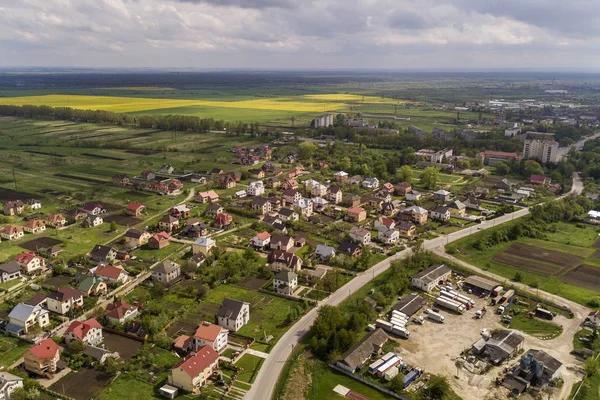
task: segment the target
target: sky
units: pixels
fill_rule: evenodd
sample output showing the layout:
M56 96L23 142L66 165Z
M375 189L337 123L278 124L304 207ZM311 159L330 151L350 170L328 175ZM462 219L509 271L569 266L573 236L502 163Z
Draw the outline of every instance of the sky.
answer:
M134 67L304 69L474 69L519 68L570 69L600 72L600 8L596 0L237 0L0 0L0 67L30 66L43 67Z

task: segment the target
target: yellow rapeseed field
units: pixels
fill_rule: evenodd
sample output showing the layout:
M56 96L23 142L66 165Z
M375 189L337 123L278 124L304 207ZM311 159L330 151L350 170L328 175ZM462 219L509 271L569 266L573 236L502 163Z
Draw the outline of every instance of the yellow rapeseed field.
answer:
M241 108L246 109L317 113L329 111L340 111L347 108L347 104L342 102L322 101L312 100L303 96L268 99L258 99L238 101L189 100L173 99L163 99L105 96L65 95L45 95L41 96L32 96L0 98L0 105L46 105L54 107L68 107L80 109L103 110L114 112L133 112L195 106L229 108Z
M361 102L368 103L381 103L388 104L407 103L407 100L401 100L390 98L373 96L352 94L337 94L333 93L331 94L326 94L306 95L301 97L308 99L323 101Z

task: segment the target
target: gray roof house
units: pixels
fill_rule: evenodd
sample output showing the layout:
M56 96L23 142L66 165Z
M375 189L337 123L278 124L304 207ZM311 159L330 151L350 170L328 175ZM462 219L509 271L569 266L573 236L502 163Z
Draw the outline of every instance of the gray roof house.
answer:
M233 299L225 298L222 303L221 307L217 313L218 325L235 332L243 327L249 320L250 309L249 308L249 303Z
M325 245L320 244L316 246L315 254L320 258L324 260L328 259L331 257L335 257L335 250L333 247Z
M6 372L0 372L0 399L4 399L9 400L11 394L16 388L23 387L23 378Z
M155 267L152 271L152 279L157 282L168 284L177 279L181 274L181 270L180 265L170 260L166 260Z

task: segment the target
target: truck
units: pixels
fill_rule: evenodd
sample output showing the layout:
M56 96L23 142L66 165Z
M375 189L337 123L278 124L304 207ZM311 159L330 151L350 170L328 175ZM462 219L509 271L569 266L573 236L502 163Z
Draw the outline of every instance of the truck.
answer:
M538 306L535 311L535 316L539 318L550 320L554 320L553 319L555 315L550 311L546 309L544 309Z
M388 332L391 332L393 327L392 323L389 322L381 319L377 319L375 324L377 328L380 328Z
M449 310L457 312L462 314L465 310L465 306L462 304L458 302L442 296L436 298L435 303L436 304Z
M404 318L404 319L408 319L409 318L407 314L401 312L396 310L393 310L392 313L392 315L398 316Z
M438 313L430 310L427 314L427 317L432 320L438 322L443 323L445 319L445 317Z
M498 314L502 314L507 310L505 309L509 308L512 304L514 300L514 290L508 290L507 292L503 294L500 300L497 304L499 304L497 311Z
M392 333L402 338L408 339L410 335L410 333L405 327L394 325L392 329Z
M460 303L464 305L467 310L471 309L474 305L474 301L465 296L452 291L442 291L444 292L440 292L441 296Z
M406 388L419 376L417 370L412 370L404 376L403 381L404 379L404 387Z
M424 322L424 318L421 316L415 316L417 317L413 317L412 322L417 324L422 325Z

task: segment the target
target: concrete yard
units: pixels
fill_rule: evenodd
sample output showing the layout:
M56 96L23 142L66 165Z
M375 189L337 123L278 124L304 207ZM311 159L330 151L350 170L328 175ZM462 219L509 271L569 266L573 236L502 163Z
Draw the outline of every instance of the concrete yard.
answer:
M480 338L480 333L483 328L490 330L506 328L499 323L501 316L494 314L495 308L487 306L488 311L482 320L473 318L475 311L486 305L488 300L469 296L476 301L476 306L462 315L454 314L437 307L433 307L430 302L417 315L427 316L423 311L427 308L437 308L445 318L445 322L441 324L427 319L423 325L409 324L407 327L410 332L410 340L398 340L401 349L400 354L408 365L421 367L426 371L446 376L456 392L465 400L499 399L508 398L508 389L494 387L495 378L500 374L505 366L515 364L519 357L509 361L483 375L475 375L462 368L457 369L455 362L463 350L470 349L472 344ZM552 395L551 399L563 399L567 398L573 384L582 378L573 372L582 364L571 355L573 335L577 332L583 319L583 315L576 315L574 319L568 319L562 316L556 317L553 322L563 326L563 333L553 340L541 340L519 331L525 338L524 347L525 352L531 348L542 349L563 363L562 376L565 382L561 389L557 389Z

